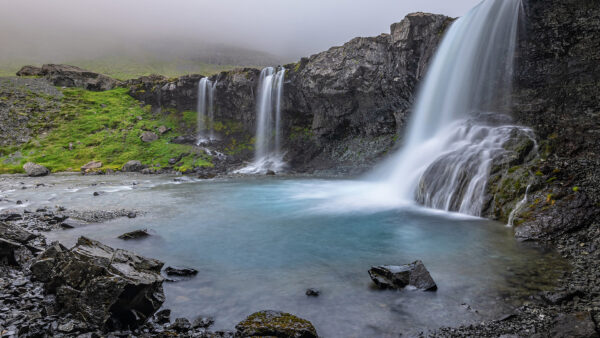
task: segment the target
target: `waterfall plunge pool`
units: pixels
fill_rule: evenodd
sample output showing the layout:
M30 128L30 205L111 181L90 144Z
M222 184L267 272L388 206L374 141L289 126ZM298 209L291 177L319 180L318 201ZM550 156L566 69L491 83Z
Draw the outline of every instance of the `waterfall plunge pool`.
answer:
M332 190L355 194L356 181L290 177L252 177L202 181L163 176L143 176L131 175L97 176L52 175L44 178L2 178L0 209L16 206L6 201L20 199L26 208L60 205L73 210L96 209L105 210L126 208L142 211L135 219L124 218L46 234L48 238L72 247L78 237L84 235L110 245L162 260L168 265L188 266L200 270L196 277L174 283L165 283L166 302L163 307L173 309L172 318L183 317L211 316L215 318L213 329L231 329L249 314L264 309L274 309L292 313L311 321L323 337L396 336L400 333L415 334L442 326L452 326L499 318L526 300L529 295L552 287L558 276L567 268L558 255L514 240L511 229L497 222L432 211L409 205L377 208L357 208L349 202L366 196L351 196L331 204ZM417 259L422 259L438 286L438 292L405 291L382 291L373 289L367 271L372 265L409 263ZM147 228L153 233L152 237L137 241L123 241L116 238L124 232ZM318 288L322 294L317 298L304 295L307 288ZM100 196L93 196L93 191L104 191ZM23 184L31 189L21 190ZM46 185L35 188L38 182Z

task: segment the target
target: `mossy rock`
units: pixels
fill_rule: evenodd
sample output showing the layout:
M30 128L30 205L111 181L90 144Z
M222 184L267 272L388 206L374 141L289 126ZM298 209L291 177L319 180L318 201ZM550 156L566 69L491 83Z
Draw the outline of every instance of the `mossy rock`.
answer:
M308 321L287 313L277 311L267 310L254 313L249 316L243 321L236 325L236 337L262 337L266 336L282 338L313 338L318 337L316 330L312 324Z

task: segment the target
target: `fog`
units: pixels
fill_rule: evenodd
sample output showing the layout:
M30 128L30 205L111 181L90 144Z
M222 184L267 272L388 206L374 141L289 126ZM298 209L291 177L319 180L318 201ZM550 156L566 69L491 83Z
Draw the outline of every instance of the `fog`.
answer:
M419 11L444 14L455 17L463 15L480 0L235 0L51 0L0 0L0 60L28 59L42 62L63 59L150 51L164 55L194 53L200 50L218 50L225 46L255 50L269 54L275 59L291 61L345 42L356 36L371 36L389 32L390 24L400 21L407 13Z

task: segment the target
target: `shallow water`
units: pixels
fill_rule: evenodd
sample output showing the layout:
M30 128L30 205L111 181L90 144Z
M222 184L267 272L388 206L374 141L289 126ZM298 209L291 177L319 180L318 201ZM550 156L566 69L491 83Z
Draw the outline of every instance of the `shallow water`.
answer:
M174 182L174 177L158 176L55 176L45 178L0 178L0 209L62 205L69 209L109 209L132 208L146 213L134 219L121 218L109 222L49 233L48 237L72 245L81 235L165 261L167 265L191 266L201 271L196 277L175 283L165 283L166 307L173 310L172 318L182 317L213 316L216 320L214 329L233 329L236 323L252 312L265 309L286 311L310 320L323 337L396 336L400 333L411 334L438 327L498 318L520 303L529 294L550 287L566 266L555 254L516 242L512 236L512 230L497 222L430 211L409 205L375 209L342 207L330 201L332 190L351 186L350 181L300 178L246 178ZM438 286L438 292L402 291L381 291L373 289L367 271L371 265L408 263L417 259L422 259ZM122 241L116 238L119 234L141 228L150 229L154 236L140 241ZM317 288L322 292L318 298L307 297L304 293L307 288ZM24 201L23 205L15 206L16 199ZM105 191L95 198L93 191Z

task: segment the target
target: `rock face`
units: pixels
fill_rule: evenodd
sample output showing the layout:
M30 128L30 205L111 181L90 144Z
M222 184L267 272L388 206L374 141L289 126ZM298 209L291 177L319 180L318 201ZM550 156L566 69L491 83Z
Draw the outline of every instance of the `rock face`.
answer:
M384 289L401 289L407 286L411 286L426 291L433 291L437 290L437 286L422 262L418 260L412 263L400 266L379 266L373 267L368 271L371 278L377 287Z
M121 170L124 172L139 172L145 168L147 168L139 161L135 160L131 160L131 161L126 162L123 166Z
M506 221L509 213L523 197L529 185L528 203L515 217L516 235L523 240L550 239L565 233L588 227L600 216L600 149L600 100L600 51L595 46L600 45L600 8L595 1L535 0L525 0L522 24L519 40L514 86L513 113L516 123L530 127L535 131L538 156L534 159L496 166L489 187L492 204L486 216Z
M27 162L23 167L27 175L33 177L44 176L48 175L50 171L45 167L41 165L30 162Z
M163 279L160 274L163 263L157 260L145 258L124 250L111 248L82 236L70 251L56 243L41 254L31 268L35 278L45 283L46 292L56 295L56 301L61 312L70 313L79 319L101 329L115 329L134 328L141 324L157 310L164 301L162 285Z
M236 337L267 337L290 338L314 338L318 337L316 330L310 322L290 314L277 311L268 310L257 312L249 316L243 321L236 325Z
M119 85L119 81L116 80L105 75L85 70L74 66L55 64L47 64L43 65L39 74L43 76L56 86L71 87L78 87L93 91L101 91L113 89Z
M399 132L403 129L409 109L413 101L416 87L445 30L452 20L445 16L420 13L415 13L407 16L402 22L392 25L391 33L369 38L356 38L345 44L285 66L287 70L285 79L282 115L284 146L288 153L287 160L295 170L310 171L317 169L363 168L370 165L392 147ZM221 73L210 78L216 83L215 118L226 123L237 123L246 134L252 136L255 130L256 106L256 93L260 70L247 68ZM172 81L156 76L127 81L132 96L148 104L182 110L196 110L197 88L200 76L189 75Z

